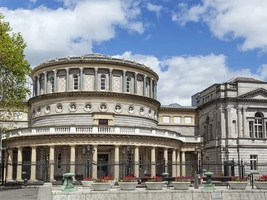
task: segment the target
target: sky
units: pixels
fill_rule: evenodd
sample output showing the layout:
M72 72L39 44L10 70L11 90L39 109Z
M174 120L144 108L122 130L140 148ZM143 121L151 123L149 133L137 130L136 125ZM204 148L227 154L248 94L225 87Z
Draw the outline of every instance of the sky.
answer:
M168 105L172 103L177 103L183 106L191 106L191 96L216 83L222 83L236 76L253 77L267 82L267 0L144 0L140 1L136 0L0 0L0 11L5 17L4 21L9 21L14 32L20 32L27 44L25 51L26 58L33 67L47 60L70 56L79 56L94 53L98 53L114 57L127 59L144 64L154 70L159 75L158 90L158 99L162 105Z

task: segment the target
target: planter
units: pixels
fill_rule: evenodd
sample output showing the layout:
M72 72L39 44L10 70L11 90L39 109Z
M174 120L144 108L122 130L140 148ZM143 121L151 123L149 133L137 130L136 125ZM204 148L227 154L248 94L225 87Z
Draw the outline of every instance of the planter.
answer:
M91 183L93 183L93 181L81 181L82 185L85 187L91 187Z
M189 182L172 182L172 187L173 185L174 189L179 190L187 190L189 187L191 183Z
M121 190L135 190L136 186L137 186L137 182L118 182L119 186L120 186Z
M267 189L267 182L258 182L256 181L254 182L256 187L258 188L256 189L265 189L263 190Z
M110 183L106 182L107 183L91 183L91 187L96 191L107 191L110 186Z
M146 186L148 190L161 190L163 188L164 182L145 182Z
M111 187L113 187L115 185L116 181L117 180L110 180L107 182L109 182Z
M228 183L231 189L238 189L242 190L246 189L247 183L248 182L237 182L229 181Z

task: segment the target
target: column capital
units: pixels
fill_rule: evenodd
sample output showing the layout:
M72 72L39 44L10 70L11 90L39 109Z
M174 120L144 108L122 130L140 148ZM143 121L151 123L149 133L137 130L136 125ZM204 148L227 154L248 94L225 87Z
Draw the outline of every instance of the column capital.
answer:
M45 75L48 73L45 71L42 73Z
M138 74L138 72L133 73L135 74L136 77Z
M112 73L113 69L114 68L109 68L109 72Z
M81 70L85 69L83 67L79 67L80 71Z
M98 70L98 67L94 67L95 72L99 71Z
M123 70L123 74L127 73L126 72L126 70Z
M57 73L57 69L54 69L53 72L56 73Z
M66 71L69 71L69 68L65 68Z

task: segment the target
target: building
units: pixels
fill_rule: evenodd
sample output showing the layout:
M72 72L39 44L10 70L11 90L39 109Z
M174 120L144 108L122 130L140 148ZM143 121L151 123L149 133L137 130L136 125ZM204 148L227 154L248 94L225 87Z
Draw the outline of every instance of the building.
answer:
M20 119L21 124L28 123L27 127L21 126L11 130L2 136L5 147L5 182L21 181L26 177L30 182L43 181L48 181L52 182L61 180L63 173L71 172L76 174L75 180L81 180L86 177L113 176L118 180L127 174L131 174L137 177L146 175L155 176L167 172L172 176L188 175L193 176L195 172L194 163L201 159L199 152L195 155L195 148L201 145L202 139L198 132L197 108L193 107L184 107L177 104L173 104L163 107L157 99L157 83L159 78L157 74L147 66L127 60L114 58L97 54L91 54L79 57L59 58L42 63L33 69L32 75L33 83L33 96L28 100L29 110L28 116Z

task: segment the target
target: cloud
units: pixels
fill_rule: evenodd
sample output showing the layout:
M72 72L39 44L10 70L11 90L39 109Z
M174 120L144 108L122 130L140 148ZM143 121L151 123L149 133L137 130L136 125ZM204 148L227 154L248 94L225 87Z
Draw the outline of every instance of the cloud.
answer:
M116 28L120 28L128 30L130 32L136 32L139 34L143 33L145 29L142 22L137 19L140 14L140 10L137 3L133 1L113 0L106 1L104 0L85 0L81 1L71 0L65 0L64 3L68 6L72 6L74 7L58 8L53 10L43 6L38 7L32 10L24 9L9 10L5 8L0 7L0 11L5 15L5 21L9 21L14 32L21 32L28 46L25 52L29 61L32 65L35 65L42 61L53 58L56 56L59 57L69 55L80 55L92 53L93 42L100 43L104 41L108 41L116 36Z
M156 12L157 17L161 16L160 15L160 13L163 8L164 7L152 4L150 2L147 4L147 8L149 11Z
M122 58L135 61L144 64L154 70L159 75L158 90L158 99L162 105L168 105L172 103L178 103L185 106L191 106L191 96L215 83L222 83L238 75L248 76L261 79L266 77L267 65L260 66L257 74L252 74L249 69L231 70L227 65L227 57L221 54L217 55L212 54L206 55L192 56L188 55L184 56L179 56L167 57L160 59L152 55L131 54L133 53L129 51L119 55L114 55L114 57Z
M211 32L217 37L222 40L231 40L241 38L245 41L237 47L243 51L251 50L259 48L265 52L267 49L267 34L266 36L267 28L267 4L265 0L246 1L242 0L229 1L217 0L203 0L201 4L195 5L189 8L187 4L181 2L178 6L178 10L174 11L172 15L172 20L178 22L182 25L184 25L188 22L202 22L206 23L209 27Z

